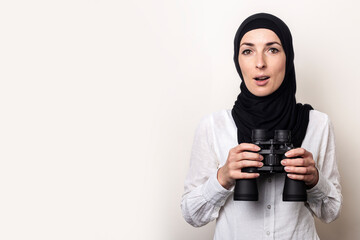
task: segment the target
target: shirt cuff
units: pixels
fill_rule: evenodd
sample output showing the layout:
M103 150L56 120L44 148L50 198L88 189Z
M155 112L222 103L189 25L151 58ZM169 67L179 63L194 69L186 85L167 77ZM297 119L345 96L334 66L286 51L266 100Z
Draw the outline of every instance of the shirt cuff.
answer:
M320 200L326 200L328 196L330 191L330 187L329 184L319 171L319 179L317 184L312 188L308 190L307 189L308 198L308 202L317 202Z
M214 205L218 206L222 206L224 205L226 200L232 192L232 191L226 189L218 182L217 177L217 171L209 177L208 181L204 184L203 189L203 195L206 201L209 202Z

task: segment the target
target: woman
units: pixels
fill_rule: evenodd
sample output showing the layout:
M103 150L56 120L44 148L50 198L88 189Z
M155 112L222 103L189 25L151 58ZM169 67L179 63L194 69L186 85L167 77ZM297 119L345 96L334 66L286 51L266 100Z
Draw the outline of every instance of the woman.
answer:
M326 223L336 220L340 211L342 198L338 171L335 156L334 136L331 124L327 115L315 110L309 105L297 104L295 97L296 87L292 39L290 31L283 21L271 14L259 13L249 17L240 25L234 40L234 60L236 68L242 80L240 87L241 91L232 110L226 110L215 113L203 118L195 134L189 172L185 182L185 190L181 205L185 221L196 227L202 226L215 219L217 220L214 239L319 239L314 224L314 215ZM263 158L258 152L261 148L251 143L251 129L266 129L269 135L278 129L291 130L294 148L285 154L289 158L281 161L289 178L306 182L307 202L283 202L282 196L285 174L269 174L247 173L241 170L246 167L261 167ZM232 196L236 179L253 179L257 178L259 201L234 201Z

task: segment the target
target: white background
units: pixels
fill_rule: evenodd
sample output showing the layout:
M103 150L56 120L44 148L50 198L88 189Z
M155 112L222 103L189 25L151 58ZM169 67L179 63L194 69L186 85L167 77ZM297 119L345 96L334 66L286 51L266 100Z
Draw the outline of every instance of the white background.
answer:
M360 239L360 173L360 138L359 123L360 83L359 64L360 22L359 5L355 0L331 1L291 1L285 0L233 1L197 0L111 1L107 0L19 1L0 1L0 239L152 239L157 240L212 239L214 222L196 230L183 220L180 209L180 202L195 128L204 115L226 108L231 108L239 91L240 80L233 62L233 38L240 23L248 16L257 12L267 12L277 15L287 23L293 33L297 79L297 101L304 103L311 103L314 108L327 113L332 120L336 132L338 162L342 179L344 203L341 217L329 225L317 223L321 239Z

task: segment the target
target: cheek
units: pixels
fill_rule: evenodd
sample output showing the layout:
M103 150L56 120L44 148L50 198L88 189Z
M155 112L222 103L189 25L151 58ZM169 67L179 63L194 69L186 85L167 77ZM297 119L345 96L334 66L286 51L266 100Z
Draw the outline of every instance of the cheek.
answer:
M285 70L286 66L285 65L285 61L281 59L281 60L277 62L274 66L274 73L275 73L277 78L283 80L283 79L285 75Z
M281 66L276 69L276 74L277 74L279 78L283 78L285 74L285 66L281 67Z
M239 59L239 64L242 74L244 77L249 75L251 73L249 63L249 61L241 61L241 59Z

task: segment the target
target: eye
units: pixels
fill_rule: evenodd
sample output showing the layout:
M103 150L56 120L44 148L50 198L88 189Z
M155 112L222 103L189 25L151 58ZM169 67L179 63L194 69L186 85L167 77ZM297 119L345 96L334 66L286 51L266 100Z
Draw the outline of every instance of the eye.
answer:
M274 48L270 48L269 51L274 54L278 53L280 51L278 49Z
M251 52L251 50L247 49L246 49L242 51L242 54L245 55L249 55Z

